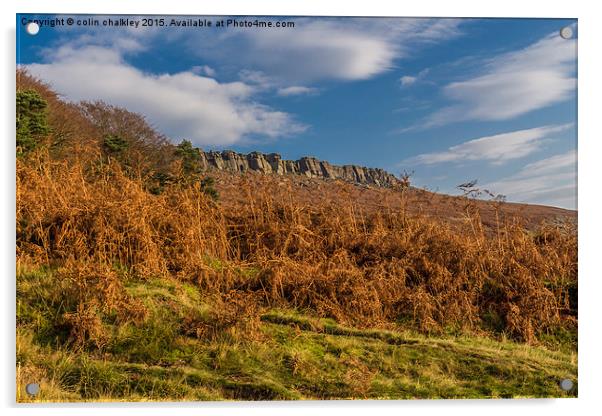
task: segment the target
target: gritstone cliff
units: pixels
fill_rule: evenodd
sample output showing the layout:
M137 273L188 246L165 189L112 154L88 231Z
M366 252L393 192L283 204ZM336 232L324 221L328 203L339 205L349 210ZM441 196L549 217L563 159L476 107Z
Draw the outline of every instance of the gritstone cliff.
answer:
M353 165L333 165L326 161L321 161L313 157L303 157L298 160L283 160L280 155L275 153L265 154L258 152L252 152L248 154L243 154L228 150L223 151L216 151L200 152L200 165L205 170L216 169L226 171L241 173L249 171L255 171L267 174L275 174L279 175L292 174L301 175L312 178L338 179L360 184L390 187L399 183L399 179L382 169L378 168L370 168Z

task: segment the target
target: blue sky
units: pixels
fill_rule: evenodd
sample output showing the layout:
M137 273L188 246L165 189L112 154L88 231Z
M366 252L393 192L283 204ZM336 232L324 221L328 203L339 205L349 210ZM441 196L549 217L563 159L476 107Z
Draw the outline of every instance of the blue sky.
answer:
M338 164L355 164L384 168L391 172L414 171L413 185L455 195L457 185L476 178L479 185L514 201L576 208L576 71L577 59L576 20L567 19L467 19L347 18L258 18L264 21L294 21L295 28L163 28L43 27L35 37L26 34L21 17L43 19L50 16L17 15L17 63L50 84L69 101L101 99L146 115L151 124L177 142L186 137L204 149L275 152L290 160L309 155ZM560 28L571 26L575 35L569 40L559 37ZM223 18L214 16L206 18L215 23ZM93 16L101 22L110 16ZM166 23L179 17L165 16Z

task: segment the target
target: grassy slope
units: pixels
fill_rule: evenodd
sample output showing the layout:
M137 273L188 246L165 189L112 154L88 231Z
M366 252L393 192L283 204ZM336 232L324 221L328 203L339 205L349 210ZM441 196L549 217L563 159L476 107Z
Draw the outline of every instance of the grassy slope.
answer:
M108 335L101 348L84 347L76 351L65 343L66 336L56 324L61 314L61 284L49 270L18 271L17 400L23 402L32 400L24 392L25 383L37 382L41 383L41 392L36 401L123 400L194 400L331 399L364 398L382 399L433 398L568 397L577 395L577 389L565 394L558 386L559 380L567 377L577 380L577 357L570 346L549 349L487 338L448 335L428 337L411 332L394 332L347 328L330 320L313 318L295 311L264 310L253 331L243 335L235 326L213 338L199 338L184 334L181 330L182 320L190 314L210 319L211 301L203 298L195 287L169 279L126 282L127 291L135 298L143 301L152 314L143 324L126 323L117 325L110 316L103 316L103 331Z

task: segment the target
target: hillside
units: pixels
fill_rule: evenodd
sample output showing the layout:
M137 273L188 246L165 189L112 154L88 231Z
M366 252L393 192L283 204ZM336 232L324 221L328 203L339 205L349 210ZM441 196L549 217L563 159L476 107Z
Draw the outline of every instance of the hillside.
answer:
M277 198L292 199L297 203L310 205L317 201L332 203L354 201L358 210L367 214L383 210L392 210L403 209L408 215L432 217L453 224L461 224L468 216L471 208L477 208L483 224L490 229L495 229L497 221L506 222L516 221L527 229L534 230L548 222L577 222L577 211L540 205L505 202L501 203L480 199L470 199L465 197L442 194L410 186L402 192L394 188L348 181L306 177L298 175L263 175L252 172L241 174L212 170L207 173L216 179L216 187L221 195L220 200L223 205L235 207L246 204L248 196L240 191L251 179L258 188L269 189Z
M576 213L559 209L446 196L404 186L382 186L344 179L271 174L256 171L232 172L203 166L203 152L184 140L176 145L154 130L142 116L102 103L65 103L47 86L20 71L17 84L16 238L17 254L17 401L141 400L222 400L517 397L576 397L577 388L565 393L557 385L562 378L577 379L577 250ZM41 394L33 398L23 393L25 383L40 382Z
M465 217L467 198L435 193L430 191L409 186L410 177L398 178L384 170L354 165L337 166L311 157L304 157L298 160L286 160L276 153L264 154L257 152L245 154L225 150L221 151L199 152L198 163L201 171L217 179L217 186L224 203L243 204L246 197L237 191L250 176L263 186L277 185L283 191L282 196L289 195L299 203L308 204L319 199L330 199L344 195L351 200L357 201L358 208L366 212L373 212L379 209L389 209L398 208L405 204L404 208L411 214L422 214L456 222ZM469 203L478 206L483 222L488 226L494 226L496 212L499 220L514 219L529 229L533 229L547 221L576 221L577 211L545 206L515 203L498 203L474 198ZM256 176L260 174L268 176L264 178ZM477 191L476 185L472 190Z

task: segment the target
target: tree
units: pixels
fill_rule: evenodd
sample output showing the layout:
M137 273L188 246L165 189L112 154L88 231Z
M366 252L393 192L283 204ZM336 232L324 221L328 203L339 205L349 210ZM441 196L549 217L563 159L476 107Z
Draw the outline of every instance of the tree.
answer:
M184 139L177 146L175 150L175 155L182 160L182 167L185 175L189 175L199 173L201 170L200 162L201 158L200 150L198 148L194 148L189 140Z
M189 140L184 139L177 145L174 153L177 158L181 159L182 163L182 169L184 176L184 181L189 183L198 180L203 169L201 165L201 151L199 148L195 148ZM219 194L215 187L215 182L214 178L208 176L200 180L200 190L214 200L219 200Z
M103 147L106 152L110 154L117 154L122 152L128 149L129 145L128 141L117 135L106 135L103 142Z
M125 164L130 172L139 176L151 175L155 172L166 170L171 160L165 155L171 155L171 145L166 137L153 128L142 115L99 101L94 102L83 102L79 104L83 116L97 129L102 140L101 144L105 153L113 156Z
M214 178L210 177L206 177L200 181L200 185L201 191L207 195L215 201L219 200L219 194L217 190L214 186L215 186L215 182Z
M16 140L17 154L22 155L38 147L42 139L50 133L50 128L48 124L46 111L47 107L47 103L35 90L26 90L24 91L18 91L16 97L16 131L17 135Z

